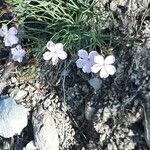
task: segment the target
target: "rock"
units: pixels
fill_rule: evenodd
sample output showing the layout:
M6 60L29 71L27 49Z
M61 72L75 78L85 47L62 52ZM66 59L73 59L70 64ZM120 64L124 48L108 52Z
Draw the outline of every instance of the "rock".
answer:
M102 81L101 80L97 78L92 78L94 79L91 79L88 81L89 83L95 90L96 91L100 89L102 85Z
M117 5L113 0L110 4L110 8L112 11L116 11L117 7Z
M35 110L34 111L32 121L33 125L34 137L35 141L35 146L40 150L59 150L59 142L58 135L55 124L53 117L50 115L49 111L45 110L41 107L39 107Z
M23 90L19 90L15 96L14 99L16 100L20 100L26 97L28 93L27 91Z
M90 102L86 104L85 109L85 118L88 120L92 120L93 118L93 116L95 112L95 108L90 105Z
M24 89L27 91L34 92L36 90L35 87L34 87L30 85L29 85Z
M32 141L30 142L29 142L23 150L37 150L37 148L35 146L33 141Z
M17 105L15 101L9 97L7 96L1 96L0 99L0 136L5 137L3 138L8 138L14 136L16 134L20 134L22 130L27 124L27 113L28 113L26 109L22 106L21 105Z
M105 107L103 111L103 121L105 122L111 117L112 113L110 112L110 108L108 107L109 108Z
M6 150L11 149L11 144L10 146L9 142L5 141L3 144L3 149Z
M6 81L0 81L0 94L1 94L3 90L6 86Z
M11 82L17 86L19 85L19 84L18 80L14 77L11 77Z

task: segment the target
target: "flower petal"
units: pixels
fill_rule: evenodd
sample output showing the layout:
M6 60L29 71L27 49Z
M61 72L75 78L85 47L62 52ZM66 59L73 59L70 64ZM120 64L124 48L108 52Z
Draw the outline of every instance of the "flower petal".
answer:
M47 42L47 46L46 44L47 49L54 52L55 50L55 44L51 41Z
M58 62L58 57L56 53L52 58L52 65L56 65Z
M56 43L55 46L55 51L63 51L63 44L61 43Z
M105 67L103 67L100 72L100 77L102 78L106 78L110 75L106 72Z
M18 43L19 41L18 37L17 37L13 35L8 34L8 35L4 37L4 40L5 46L10 46L11 47L13 45Z
M43 56L44 61L45 60L49 60L53 57L53 53L48 51L44 53Z
M112 55L110 55L106 57L105 60L105 64L108 64L109 65L114 63L115 61L115 57Z
M82 69L84 73L90 73L91 71L91 66L90 62L86 62L86 63L83 67Z
M22 62L23 58L24 57L20 57L16 55L13 55L12 58L14 61L18 61L20 64Z
M14 35L16 35L18 32L16 28L15 27L11 27L9 30L9 34Z
M11 44L12 45L17 44L19 41L18 37L17 37L13 35L8 35L8 38Z
M78 55L79 57L84 59L88 59L88 52L82 49L78 51Z
M102 55L98 55L94 57L94 62L100 65L103 65L104 63L104 57Z
M26 53L24 49L23 49L18 53L20 53L20 57L21 55L23 58Z
M112 65L105 65L105 69L106 71L109 75L113 75L116 71L116 68Z
M25 55L25 51L26 50L22 49L21 45L17 45L16 47L12 48L11 49L11 54L16 55L14 54Z
M6 24L2 24L2 28L1 28L4 32L8 32L8 28Z
M92 64L93 62L94 64L94 57L98 55L99 55L97 51L91 51L89 54L89 58Z
M63 60L67 58L67 53L66 52L62 50L63 51L58 51L57 54L59 58Z
M2 37L6 36L5 35L2 29L0 29L0 36Z
M100 71L102 67L102 66L98 64L94 64L91 68L91 72L96 73Z
M25 50L23 49L22 49L21 45L17 45L16 47L12 48L11 49L12 59L15 61L19 61L17 62L21 63L25 54Z
M83 59L78 59L76 62L76 66L79 68L83 68L84 64L85 66L86 61Z
M19 58L15 60L18 61L20 64L23 60L23 57L19 57Z
M25 54L26 53L24 49L22 49L21 45L17 45L16 48L18 52L19 55L23 57Z
M8 33L8 28L6 24L2 24L2 26L0 30L0 36L3 37Z
M8 38L7 37L6 35L3 40L4 43L6 47L8 46L12 46Z
M20 51L22 50L22 49L21 45L18 44L15 48Z

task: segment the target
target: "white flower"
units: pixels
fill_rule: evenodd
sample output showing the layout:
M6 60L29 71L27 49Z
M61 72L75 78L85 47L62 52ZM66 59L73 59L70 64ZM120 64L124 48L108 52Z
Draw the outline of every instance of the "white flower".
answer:
M104 60L104 57L100 55L96 56L95 55L94 62L97 63L93 65L91 69L93 73L96 73L100 71L100 77L102 78L106 78L110 75L112 75L116 72L116 68L112 65L115 61L115 57L113 55L107 56Z
M16 28L15 27L11 27L9 30L6 24L3 24L0 30L0 36L3 37L4 37L3 43L4 41L5 46L10 46L10 47L15 44L17 44L19 40L17 36L16 36L18 32Z
M32 0L25 0L26 5L27 4L30 4Z
M78 68L82 68L83 72L86 73L90 73L91 72L91 68L94 63L94 57L99 54L95 51L91 51L88 55L88 52L82 49L78 51L78 54L79 58L76 62L76 64Z
M15 48L11 48L12 59L15 61L18 61L20 64L22 62L23 58L25 55L25 51L26 50L22 49L21 45L17 45Z
M3 37L7 34L8 30L8 28L6 24L2 24L2 27L0 29L0 36Z
M59 59L63 60L67 58L67 54L63 49L63 44L61 43L56 43L56 44L51 41L49 41L46 46L49 51L46 51L43 55L44 60L48 60L52 59L52 64L55 65L57 64Z

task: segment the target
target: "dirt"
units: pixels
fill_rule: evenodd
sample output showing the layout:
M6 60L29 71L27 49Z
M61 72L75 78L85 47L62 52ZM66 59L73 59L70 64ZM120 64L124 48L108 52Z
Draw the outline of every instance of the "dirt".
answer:
M150 15L149 17L150 2L146 1L108 1L100 2L98 6L102 10L107 13L108 9L110 9L117 15L115 23L109 20L108 25L109 30L115 33L130 39L131 40L116 44L117 42L112 44L114 47L114 54L116 58L116 65L117 71L115 75L102 81L102 85L98 91L95 91L90 85L87 80L93 77L92 75L86 75L76 68L75 64L71 63L67 69L64 65L65 72L69 72L65 75L63 74L56 76L56 70L47 66L39 66L39 73L35 79L26 79L22 81L13 76L7 80L9 86L7 86L3 92L3 94L8 94L12 97L15 97L16 93L21 89L27 91L27 95L22 99L15 102L20 103L30 110L28 125L19 136L15 136L9 139L0 138L0 150L9 149L22 150L30 141L34 140L34 136L32 122L32 116L35 108L42 105L45 110L49 110L51 115L54 119L59 139L60 150L148 150L150 143L149 138L150 134L145 131L149 131L150 125L149 117L150 115L149 109L150 89L150 38ZM56 80L52 79L57 76ZM70 64L67 61L66 64Z

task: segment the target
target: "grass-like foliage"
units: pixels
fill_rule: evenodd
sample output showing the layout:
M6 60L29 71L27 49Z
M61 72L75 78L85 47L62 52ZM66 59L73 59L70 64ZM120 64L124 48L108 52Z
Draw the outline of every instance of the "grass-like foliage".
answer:
M104 45L104 37L107 37L106 33L102 33L106 23L107 17L100 12L97 4L96 0L33 0L29 3L27 3L27 0L14 0L13 4L14 10L19 18L19 22L20 28L24 31L22 35L24 39L28 39L33 42L36 46L47 43L45 42L51 39L51 40L55 42L62 42L65 46L65 50L73 52L77 52L76 50L83 48L89 50L93 50L97 48L101 49Z

